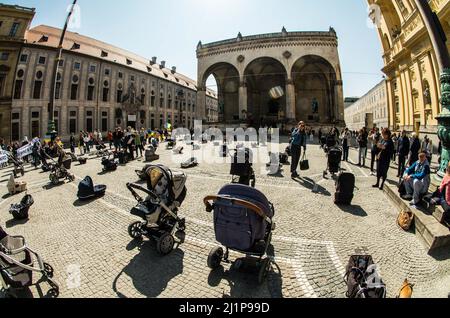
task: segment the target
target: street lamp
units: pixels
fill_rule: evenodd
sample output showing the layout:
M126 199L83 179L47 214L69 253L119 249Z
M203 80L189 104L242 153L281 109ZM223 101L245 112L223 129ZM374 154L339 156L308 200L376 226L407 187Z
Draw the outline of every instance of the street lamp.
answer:
M48 121L48 128L47 137L48 135L53 142L57 135L54 119L54 109L56 86L57 76L59 69L60 61L62 56L63 48L63 44L68 25L76 4L78 0L74 0L67 17L65 23L60 39L58 47L58 52L54 64L52 79L50 90L50 101L48 105L49 118Z
M414 0L419 11L426 28L429 34L432 45L434 49L440 71L441 97L440 101L442 108L441 113L437 116L438 124L438 135L442 144L441 163L439 171L435 177L434 180L436 184L440 184L440 182L445 175L448 164L450 161L450 56L446 44L447 39L443 30L437 14L433 12L429 4L428 0Z

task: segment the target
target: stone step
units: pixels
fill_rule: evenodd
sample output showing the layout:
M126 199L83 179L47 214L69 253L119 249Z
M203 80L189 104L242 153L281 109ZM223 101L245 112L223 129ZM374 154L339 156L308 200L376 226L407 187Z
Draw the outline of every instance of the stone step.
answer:
M398 207L399 211L409 211L413 213L415 217L415 230L416 234L423 239L429 249L430 253L436 249L446 247L450 247L450 229L441 223L438 219L442 221L443 215L443 210L427 213L418 209L411 208L408 203L400 198L397 187L392 185L385 185L384 191L396 206Z

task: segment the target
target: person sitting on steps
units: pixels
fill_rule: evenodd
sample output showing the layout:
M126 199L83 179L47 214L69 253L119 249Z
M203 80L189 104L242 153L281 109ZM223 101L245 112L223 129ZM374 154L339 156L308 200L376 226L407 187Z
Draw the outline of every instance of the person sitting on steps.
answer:
M406 195L401 197L406 200L412 200L409 204L413 207L419 204L423 196L428 192L431 181L430 175L431 173L430 165L427 159L427 154L422 151L419 155L419 160L409 167L406 171L404 176L404 180L406 189Z

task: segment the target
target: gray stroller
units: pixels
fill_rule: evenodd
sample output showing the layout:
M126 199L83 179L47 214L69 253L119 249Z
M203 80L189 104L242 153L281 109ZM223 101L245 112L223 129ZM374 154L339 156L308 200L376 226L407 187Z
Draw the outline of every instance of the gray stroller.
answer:
M54 298L59 297L59 287L57 283L52 280L54 273L54 269L49 264L45 263L39 255L27 246L24 238L20 236L9 236L0 226L0 272L3 283L3 288L6 290L7 296L16 297L18 291L25 289L44 281L47 281L51 288L48 292L47 296ZM33 284L33 272L40 273L41 279L35 284Z
M214 224L216 240L224 246L226 250L221 247L217 247L211 250L209 255L207 265L213 270L218 268L222 261L229 263L229 251L232 250L246 255L247 259L257 259L257 265L259 270L258 277L258 283L263 283L271 267L271 259L266 255L272 239L272 234L275 229L275 224L272 220L275 214L274 207L260 191L249 186L238 184L230 184L222 188L218 195L209 196L204 199L207 212L214 212Z

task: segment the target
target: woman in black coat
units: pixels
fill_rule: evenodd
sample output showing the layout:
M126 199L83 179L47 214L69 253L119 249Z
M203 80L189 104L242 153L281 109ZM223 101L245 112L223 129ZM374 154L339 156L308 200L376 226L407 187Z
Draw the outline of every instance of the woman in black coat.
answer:
M413 140L411 144L410 154L409 165L410 166L412 165L419 160L419 154L421 146L420 143L419 139L416 133L414 133L412 134Z
M392 140L392 134L389 129L385 128L382 132L382 136L383 138L381 142L379 142L377 146L379 151L378 155L377 174L377 183L372 187L383 190L385 182L387 178L388 173L392 156L395 150L394 144Z

